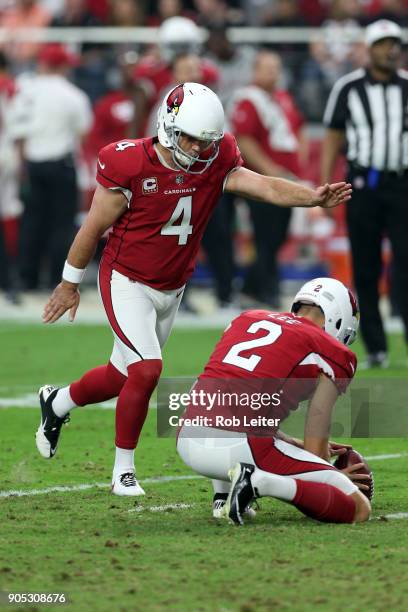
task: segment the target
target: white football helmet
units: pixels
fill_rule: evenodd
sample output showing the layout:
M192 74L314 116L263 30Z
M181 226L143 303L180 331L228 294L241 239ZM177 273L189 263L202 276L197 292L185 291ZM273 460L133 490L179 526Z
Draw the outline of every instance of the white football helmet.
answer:
M172 158L177 167L192 174L202 174L218 156L219 150L219 143L224 135L224 111L218 96L210 89L203 85L195 83L185 83L175 87L165 95L158 113L158 138L161 145L172 151ZM179 138L182 133L209 144L209 149L205 150L203 156L196 157L185 152L179 145ZM196 165L194 170L190 169Z
M177 16L164 20L158 31L158 40L161 54L164 60L168 62L172 62L176 55L189 52L199 54L201 47L202 37L201 32L197 25L191 20L185 17Z
M342 283L335 279L322 277L314 279L304 284L297 293L292 304L291 311L295 313L299 310L302 304L313 304L320 307L325 317L325 323L324 328L326 332L346 345L350 345L355 340L359 323L359 314L357 302L352 292Z

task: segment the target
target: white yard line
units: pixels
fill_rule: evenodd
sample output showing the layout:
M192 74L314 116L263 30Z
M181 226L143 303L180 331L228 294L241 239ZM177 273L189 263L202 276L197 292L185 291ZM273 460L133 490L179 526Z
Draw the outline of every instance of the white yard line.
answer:
M90 484L84 484L68 486L58 485L46 488L41 489L23 490L16 490L0 491L0 498L32 496L45 494L57 492L73 492L86 490L96 488L106 488L112 486L106 483L94 483Z
M111 485L107 483L100 483L88 483L76 485L58 485L46 488L26 490L10 490L0 491L0 498L18 497L40 495L57 492L73 492L87 490L95 488L109 488ZM204 478L199 475L180 475L178 476L166 476L147 478L139 481L144 484L150 484L172 482L187 480L194 480ZM408 453L395 453L393 454L385 454L366 457L366 459L371 461L380 460L396 459L408 456Z
M383 519L390 520L396 520L407 519L408 517L408 512L397 512L399 513L394 513L381 516L374 518L377 518L377 520L385 520Z
M0 408L9 408L13 407L22 408L32 408L39 409L39 402L38 393L28 393L22 396L14 397L0 397ZM106 402L99 403L97 407L103 409L114 409L116 405L116 401L106 401Z
M196 504L175 503L173 504L169 504L157 506L152 506L148 507L142 506L137 506L128 510L128 513L156 512L164 512L168 510L180 510L189 509L195 506ZM371 520L395 520L408 519L408 512L401 512L373 517L372 516Z
M39 400L38 393L34 393L30 392L23 395L11 397L0 397L0 408L24 408L39 409ZM93 410L98 409L107 410L105 409L111 410L116 408L116 400L109 400L98 404L87 406L85 410ZM156 409L157 407L156 402L152 402L148 407ZM0 396L2 388L0 386Z
M196 505L194 504L176 503L174 504L169 504L158 506L152 506L148 507L140 506L135 507L128 510L128 513L139 513L147 511L150 512L164 512L168 510L179 510L192 508Z
M106 483L91 483L68 486L58 485L41 489L0 491L0 498L31 496L40 495L57 492L57 493L74 492L92 489L95 488L110 488L112 484ZM188 480L194 480L204 478L199 475L181 475L177 476L168 476L148 478L139 481L144 484L156 484Z
M408 453L403 452L405 453L382 454L382 455L367 456L363 457L368 461L378 461L392 459L396 459L408 456Z

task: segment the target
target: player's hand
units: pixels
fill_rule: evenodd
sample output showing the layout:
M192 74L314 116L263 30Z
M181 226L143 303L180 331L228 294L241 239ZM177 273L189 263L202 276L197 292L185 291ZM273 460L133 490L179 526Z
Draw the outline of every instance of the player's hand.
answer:
M44 308L43 315L43 323L53 323L59 319L65 312L69 310L69 321L73 323L80 300L80 293L77 285L63 281L55 288Z
M358 470L364 467L364 463L355 463L357 464L351 465L340 471L346 475L360 490L369 490L369 485L363 483L370 480L370 476L367 474L358 473Z
M338 206L340 203L345 202L351 199L352 190L352 186L350 183L341 182L337 183L331 184L326 184L317 188L315 191L315 197L312 201L312 205L329 209Z
M330 441L329 442L329 449L330 457L337 456L341 455L346 453L347 451L352 449L352 446L347 444L343 444Z

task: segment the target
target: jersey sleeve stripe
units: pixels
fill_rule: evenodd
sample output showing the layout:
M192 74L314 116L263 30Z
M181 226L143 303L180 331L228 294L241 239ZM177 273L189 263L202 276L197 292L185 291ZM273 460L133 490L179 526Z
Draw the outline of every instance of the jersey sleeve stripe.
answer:
M123 188L124 187L109 187L109 190L114 191L119 191L123 193L123 194L126 198L128 202L128 208L133 195L131 190Z
M98 171L96 178L97 182L98 182L104 187L109 188L112 186L104 183L111 183L118 187L122 189L126 189L126 187L125 187L116 181L109 177L105 176L102 172ZM103 178L103 181L99 180Z
M230 175L241 167L242 166L236 166L230 170L226 175L223 181L222 188L222 192L224 192L226 184Z
M319 354L315 353L311 353L305 357L299 364L299 366L315 365L331 378L331 380L335 381L335 374L333 369L328 362L323 359Z
M320 357L324 358L324 359L329 361L334 364L340 369L344 372L345 378L350 378L350 372L348 372L347 368L343 365L337 361L326 355L322 354L320 354Z

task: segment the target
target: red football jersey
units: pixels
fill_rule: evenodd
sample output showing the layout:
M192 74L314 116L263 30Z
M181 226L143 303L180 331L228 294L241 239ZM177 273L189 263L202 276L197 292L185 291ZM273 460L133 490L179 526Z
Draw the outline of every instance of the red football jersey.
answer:
M307 318L297 316L292 313L278 313L265 310L251 310L243 313L231 323L216 346L204 370L202 377L224 378L249 377L254 377L266 379L316 378L322 373L327 374L339 388L343 392L354 375L356 367L356 357L352 351ZM230 350L240 344L240 349ZM238 358L232 357L235 352ZM228 352L231 356L226 359Z
M92 128L87 139L87 148L95 157L100 149L110 143L124 139L128 136L128 132L134 113L134 102L126 95L120 91L116 91L107 94L97 101L94 108L94 120Z
M97 180L103 187L123 191L130 202L128 209L115 223L104 250L103 261L122 274L159 290L172 290L183 286L192 273L202 237L210 216L222 192L224 180L232 169L243 164L234 136L226 133L221 142L218 157L203 174L193 174L171 169L161 163L154 146L158 138L149 138L112 143L100 151L98 162Z
M269 117L266 109L257 107L252 99L243 95L232 108L230 119L234 136L249 136L255 138L264 152L272 161L299 177L301 173L298 150L298 138L300 130L304 123L303 117L298 110L293 99L286 90L278 90L271 97L271 101L276 104L270 106L269 113L275 108L274 114Z
M243 313L231 323L216 346L203 372L199 377L194 389L198 392L202 389L207 393L223 391L242 393L244 389L251 393L260 392L282 392L273 415L282 421L287 417L291 410L295 410L300 402L310 398L314 391L319 377L322 373L330 378L341 393L345 391L354 375L357 364L355 354L308 319L289 313L279 313L262 310L251 310ZM203 413L203 406L189 406L186 413L188 419Z
M0 95L1 95L8 99L12 98L12 97L16 92L16 85L14 79L10 76L1 76L0 79Z

